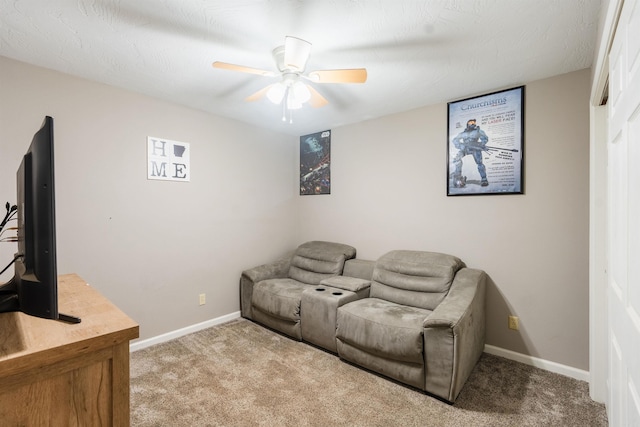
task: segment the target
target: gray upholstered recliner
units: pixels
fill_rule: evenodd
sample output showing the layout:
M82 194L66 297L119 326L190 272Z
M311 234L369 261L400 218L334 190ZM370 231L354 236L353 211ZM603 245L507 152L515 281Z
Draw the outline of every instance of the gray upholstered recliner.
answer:
M400 250L387 253L376 261L371 280L370 297L347 303L337 309L337 351L341 358L427 392L453 403L483 351L485 331L485 272L465 267L461 260L453 256L438 253Z
M241 315L281 332L298 340L302 340L300 321L302 293L319 285L322 280L341 275L346 261L356 256L356 249L344 244L320 241L312 241L300 245L291 255L274 262L243 271L240 282Z

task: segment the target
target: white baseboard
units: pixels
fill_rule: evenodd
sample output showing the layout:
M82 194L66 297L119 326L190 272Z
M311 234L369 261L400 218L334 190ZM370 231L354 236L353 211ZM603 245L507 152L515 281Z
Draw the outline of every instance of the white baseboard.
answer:
M485 345L484 350L486 353L502 357L559 374L579 380L588 382L590 378L590 372L553 362L508 350L498 347L489 345Z
M192 333L236 319L240 317L240 311L239 311L216 318L173 331L143 340L134 342L130 344L130 351L132 352L175 339L183 336Z

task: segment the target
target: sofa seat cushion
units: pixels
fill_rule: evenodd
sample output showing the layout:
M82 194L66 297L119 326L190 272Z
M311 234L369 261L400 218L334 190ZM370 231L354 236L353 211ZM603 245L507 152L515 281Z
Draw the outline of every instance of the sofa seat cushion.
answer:
M342 341L361 350L377 356L404 362L423 364L423 321L431 314L430 310L401 305L391 302L375 298L366 298L346 304L338 309L336 337Z
M289 278L276 278L261 281L255 284L251 300L253 308L277 318L296 322L300 320L300 308L302 292L310 286Z

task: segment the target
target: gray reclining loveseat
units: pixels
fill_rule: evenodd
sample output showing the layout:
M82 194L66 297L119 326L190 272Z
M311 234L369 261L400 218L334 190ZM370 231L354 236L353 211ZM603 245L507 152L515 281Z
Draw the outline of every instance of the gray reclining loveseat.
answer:
M244 271L241 278L241 315L297 339L308 342L335 353L342 359L426 392L450 403L454 402L483 351L485 334L485 273L481 270L466 268L461 260L451 255L421 251L394 250L373 261L354 259L356 250L349 246L328 242L306 242L291 255L275 262Z
M314 289L324 279L342 275L345 261L355 257L356 251L354 247L332 242L312 241L300 245L291 255L272 263L259 266L243 272L240 280L241 302L241 316L254 320L298 340L302 340L301 325L301 304L303 291Z

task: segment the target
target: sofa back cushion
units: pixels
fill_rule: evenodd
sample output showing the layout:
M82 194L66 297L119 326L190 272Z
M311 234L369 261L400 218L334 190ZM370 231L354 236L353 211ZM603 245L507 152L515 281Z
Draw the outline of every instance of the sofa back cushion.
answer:
M345 276L363 279L371 281L373 270L375 266L375 261L371 260L351 259L346 261L344 266L343 275Z
M312 241L300 245L296 250L292 258L289 273L289 277L301 282L312 285L319 285L322 280L334 276L342 274L344 266L346 260L353 258L356 254L356 249L351 246L332 242L316 241Z
M377 298L401 304L430 310L434 310L447 294L457 271L464 266L461 260L453 256L439 253L419 251L397 250L387 253L378 259L373 272L370 297Z

